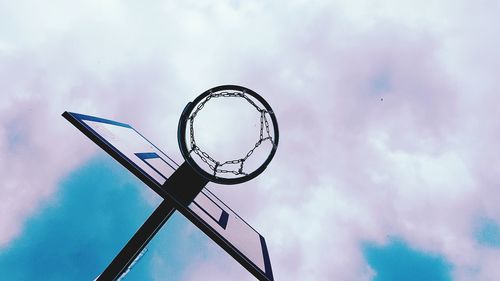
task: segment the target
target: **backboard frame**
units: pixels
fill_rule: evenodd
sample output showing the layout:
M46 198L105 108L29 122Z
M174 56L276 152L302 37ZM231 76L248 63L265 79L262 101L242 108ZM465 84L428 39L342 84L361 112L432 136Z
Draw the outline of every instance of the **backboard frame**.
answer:
M171 158L134 128L128 124L92 116L65 111L62 115L65 118L90 139L149 187L165 200L171 204L183 215L209 237L258 279L264 281L274 281L269 255L264 237L247 223L228 206L214 195L207 187L201 191L211 196L204 195L207 197L215 197L223 205L255 232L259 236L262 249L264 267L265 271L261 270L257 265L214 229L193 211L179 201L148 174L146 173L126 156L93 129L85 123L85 120L97 122L119 126L131 129L159 151L165 157L174 164L168 166L176 170L180 165Z

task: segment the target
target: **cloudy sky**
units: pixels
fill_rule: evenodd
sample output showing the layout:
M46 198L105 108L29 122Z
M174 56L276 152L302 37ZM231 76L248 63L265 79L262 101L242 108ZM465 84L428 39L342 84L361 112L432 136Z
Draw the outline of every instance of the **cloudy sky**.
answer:
M65 109L130 123L180 163L181 158L176 139L177 120L186 103L208 88L223 84L239 84L257 91L272 104L280 124L280 145L273 162L260 177L236 187L212 185L208 187L266 237L276 280L394 281L398 280L467 281L494 281L500 276L500 123L498 114L500 58L500 2L493 0L465 1L378 1L360 0L318 1L66 1L0 1L0 276L6 280L91 280L97 276L158 204L161 199L60 116ZM174 215L150 244L147 253L124 280L254 280L250 274L179 214Z

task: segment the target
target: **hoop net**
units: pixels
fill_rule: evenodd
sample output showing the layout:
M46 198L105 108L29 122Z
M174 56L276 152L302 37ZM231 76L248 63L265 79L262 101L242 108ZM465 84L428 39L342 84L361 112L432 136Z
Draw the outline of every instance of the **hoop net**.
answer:
M230 177L241 176L247 176L250 172L246 170L246 165L247 161L264 142L270 142L271 146L275 147L276 145L270 129L270 122L268 121L268 117L271 112L267 110L264 106L260 106L257 101L252 100L250 96L245 94L245 91L232 90L230 91L226 90L212 93L212 92L201 101L190 115L188 118L189 122L189 140L190 146L189 153L193 158L197 158L203 162L206 169L210 171L214 176L219 177L223 174ZM259 137L253 146L246 153L242 153L241 156L235 159L227 160L218 160L211 156L206 150L202 149L195 139L195 119L208 102L220 98L237 98L242 99L248 103L252 108L256 110L258 115L260 115L260 120Z

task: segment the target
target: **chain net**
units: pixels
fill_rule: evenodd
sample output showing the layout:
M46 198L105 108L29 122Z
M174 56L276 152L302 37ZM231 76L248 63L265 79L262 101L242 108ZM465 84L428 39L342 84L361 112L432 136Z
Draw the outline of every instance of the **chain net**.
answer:
M199 103L197 107L189 117L190 135L190 139L191 149L189 153L194 153L208 166L215 177L219 173L231 173L235 175L240 175L244 176L248 174L244 170L244 166L245 162L261 144L265 141L270 141L273 146L275 146L273 138L270 134L269 123L266 114L271 113L264 108L261 108L243 92L237 91L234 92L222 91L221 92L211 93ZM242 158L225 161L218 161L212 157L205 151L202 150L197 144L194 137L195 136L194 127L194 119L200 111L210 99L221 98L227 98L225 97L236 98L242 98L255 108L260 114L260 136L258 140L252 148ZM232 170L228 169L224 165L239 164L237 169Z

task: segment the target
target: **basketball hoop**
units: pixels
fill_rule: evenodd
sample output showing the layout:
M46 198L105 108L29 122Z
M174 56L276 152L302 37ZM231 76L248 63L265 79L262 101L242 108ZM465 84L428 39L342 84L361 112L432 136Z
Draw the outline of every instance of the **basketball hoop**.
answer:
M278 125L274 112L268 103L259 94L245 87L233 85L223 85L208 90L197 97L194 101L187 104L179 120L178 133L178 140L181 152L187 163L199 174L206 179L210 181L222 184L235 184L245 182L255 177L264 171L267 166L274 156L277 148L279 137ZM218 160L211 156L195 138L196 133L195 124L196 118L206 104L222 98L236 98L244 100L260 117L259 136L254 145L241 153L239 157L234 159ZM248 168L246 164L255 151L262 149L264 143L270 143L267 147L268 152L266 157L260 160L253 160L253 166Z

